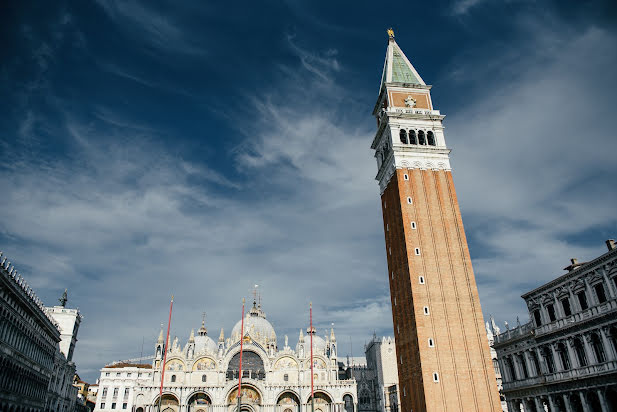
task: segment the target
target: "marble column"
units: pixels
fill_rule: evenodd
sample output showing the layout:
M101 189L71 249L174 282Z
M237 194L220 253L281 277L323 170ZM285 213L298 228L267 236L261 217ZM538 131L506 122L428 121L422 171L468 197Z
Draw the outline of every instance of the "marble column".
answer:
M576 355L576 353L573 347L572 340L571 338L567 338L566 341L566 346L570 360L571 366L572 369L576 369L580 367L582 367L581 366Z
M569 398L569 394L563 394L562 396L564 403L564 407L565 405L566 412L572 412L572 408L571 407Z
M562 365L561 360L555 348L556 342L551 342L553 343L549 343L550 349L553 356L553 362L555 366L555 371L558 372L565 370L564 365Z
M542 355L539 347L536 347L535 349L537 358L540 365L540 367L542 370L542 374L547 374L548 372L548 368L545 364L543 368L544 359Z
M539 376L538 371L537 372L535 366L533 363L530 358L529 351L528 352L527 350L523 352L523 356L525 363L526 361L528 371L528 373L529 371L531 376Z
M599 399L602 410L602 412L607 412L611 411L609 409L608 403L606 399L605 394L603 389L597 389L596 391Z
M595 354L593 350L590 345L590 336L588 335L582 335L582 339L585 352L588 360L588 364L591 365L598 363L598 360L596 359Z
M612 346L607 337L607 333L604 327L599 329L600 333L602 342L605 349L604 351L607 359L607 361L611 361L615 360L615 355L614 355Z
M617 297L617 291L614 290L612 283L609 278L608 278L606 269L604 267L597 270L602 274L602 275L604 279L606 286L608 290L608 294L610 298L614 298Z
M550 395L547 395L550 408L550 410L551 412L555 412L559 410L558 409L554 401L553 396L553 395L548 394ZM561 412L563 411L558 411Z
M583 391L579 391L578 394L580 398L583 409L584 412L592 412L588 404L587 399Z
M535 408L537 412L544 412L544 409L542 401L540 397L534 397L533 400L535 404Z
M597 303L590 285L586 277L584 277L585 290L587 291L588 306L591 307L596 305Z

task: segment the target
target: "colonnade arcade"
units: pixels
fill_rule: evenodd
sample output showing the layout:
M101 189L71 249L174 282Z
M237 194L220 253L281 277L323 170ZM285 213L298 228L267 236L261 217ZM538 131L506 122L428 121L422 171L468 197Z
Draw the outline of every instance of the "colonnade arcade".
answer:
M527 379L533 377L585 368L594 365L617 361L617 326L607 326L578 334L569 336L507 355L498 360L504 383Z
M508 411L515 412L587 412L617 412L617 385L608 386L540 395L521 398L507 399Z
M241 412L355 412L355 403L352 394L343 395L343 403L335 403L330 395L324 391L319 390L314 392L314 411L310 393L302 404L298 395L294 390L285 390L277 396L276 404L272 405L264 404L261 392L252 384L242 384ZM160 409L161 412L238 412L238 391L236 386L226 397L226 405L213 405L209 393L197 391L189 395L185 403L174 393L163 393ZM150 404L140 406L139 402L133 408L133 412L159 412L159 396L157 395Z

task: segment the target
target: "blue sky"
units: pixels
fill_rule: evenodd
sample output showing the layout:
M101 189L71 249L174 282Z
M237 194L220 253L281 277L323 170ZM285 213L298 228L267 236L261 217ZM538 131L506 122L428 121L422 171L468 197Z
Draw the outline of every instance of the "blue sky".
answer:
M81 377L93 382L104 363L131 357L150 352L166 315L170 294L176 295L172 332L184 341L206 311L209 333L216 338L223 327L227 335L240 316L240 301L259 283L265 309L281 341L286 333L294 346L300 326L306 328L308 303L312 300L318 332L334 323L340 342L352 341L356 357L372 334L392 335L392 326L376 165L369 148L376 124L370 114L377 96L387 39L385 28L393 26L398 43L432 89L434 105L446 115L446 136L484 313L512 323L528 316L519 295L561 274L569 258L590 259L604 252L603 240L617 236L615 175L617 146L615 131L617 42L616 9L609 1L567 2L469 0L419 3L273 1L236 3L199 2L99 1L90 2L17 3L1 5L0 115L0 209L0 248L49 306L68 288L70 306L79 307L84 316L75 357Z

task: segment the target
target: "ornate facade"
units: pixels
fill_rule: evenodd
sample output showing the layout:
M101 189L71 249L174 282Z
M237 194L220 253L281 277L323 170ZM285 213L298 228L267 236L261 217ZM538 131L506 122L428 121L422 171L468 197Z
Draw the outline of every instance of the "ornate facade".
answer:
M568 273L523 295L529 311L530 321L495 336L494 344L503 376L503 389L510 411L525 411L608 412L617 411L617 248L613 240L608 240L608 252L589 262L581 263L574 259L566 269Z
M393 33L389 30L389 40L379 93L373 112L377 120L377 130L371 146L375 151L378 171L376 176L380 189L399 377L401 412L443 411L501 411L500 404L484 328L484 322L453 180L442 122L445 116L433 107L430 90L396 42Z
M241 411L246 412L311 412L311 396L310 333L313 333L313 374L315 393L315 412L352 412L357 404L356 383L354 379L340 379L338 375L337 350L336 338L333 330L323 338L308 330L306 336L301 329L295 348L290 347L286 335L283 349L277 348L277 336L261 307L255 304L244 319L244 333L242 337L240 321L234 326L229 337L225 337L222 329L217 341L208 336L207 330L203 322L196 334L192 330L188 341L182 347L176 337L167 349L161 410L169 412L190 412L195 411L210 412L237 411L240 356L240 341L243 340L242 361L242 384ZM154 363L147 369L133 365L112 365L102 369L95 411L127 409L136 412L150 412L158 409L161 372L165 350L162 330L155 348Z
M73 411L77 397L77 390L72 384L76 366L72 361L72 355L76 340L77 331L81 317L77 310L60 307L46 308L24 279L0 253L0 411ZM66 317L72 318L72 323Z

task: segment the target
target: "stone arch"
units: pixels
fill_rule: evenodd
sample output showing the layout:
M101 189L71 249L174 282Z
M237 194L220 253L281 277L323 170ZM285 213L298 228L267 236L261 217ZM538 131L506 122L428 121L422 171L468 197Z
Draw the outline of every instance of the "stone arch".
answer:
M205 391L200 390L192 393L187 397L187 402L188 412L206 412L211 404L212 406L212 397Z
M300 399L296 392L288 389L285 389L278 394L276 398L277 399L276 403L280 410L280 412L289 412L300 411Z
M610 387L606 389L605 396L606 400L609 405L617 405L617 391L614 387ZM617 411L617 408L613 407L613 410Z
M318 403L331 404L333 403L333 397L327 392L323 390L316 390L318 391L314 391L315 399L315 404L317 405ZM309 392L307 399L307 404L311 404L311 396ZM327 411L323 411L321 412L325 412Z
M354 412L354 400L352 395L348 393L347 393L342 396L344 407L345 412Z
M177 395L167 392L168 393L163 393L161 401L161 411L174 412L179 412L180 401ZM152 401L152 405L158 406L159 399L159 395L157 394Z

